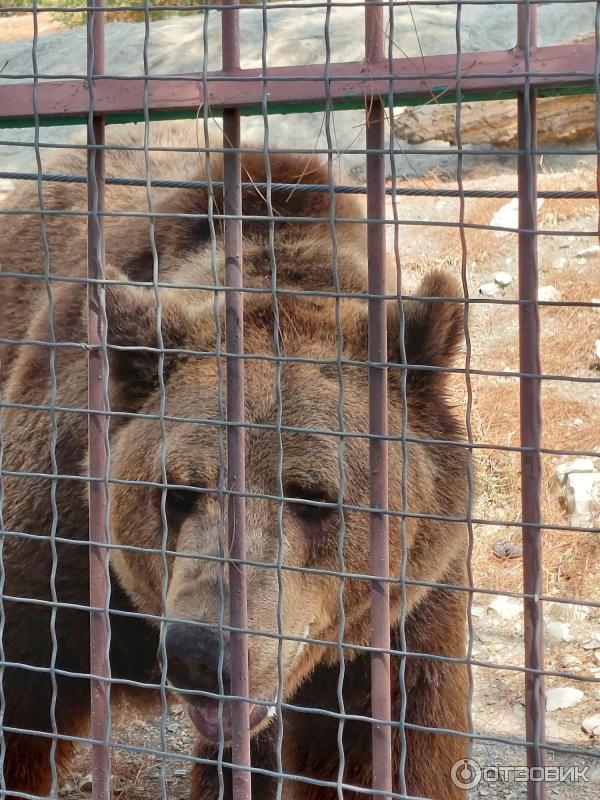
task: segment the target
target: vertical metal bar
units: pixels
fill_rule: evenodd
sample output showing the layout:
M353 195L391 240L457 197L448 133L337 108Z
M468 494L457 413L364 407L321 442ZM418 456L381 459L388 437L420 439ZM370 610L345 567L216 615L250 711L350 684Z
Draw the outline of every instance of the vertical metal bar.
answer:
M370 97L366 113L367 182L368 248L369 333L368 356L370 364L387 364L387 339L386 280L385 197L385 164L384 160L385 128L384 106L380 97ZM387 368L378 366L369 366L369 431L377 437L370 440L371 507L383 510L371 514L370 524L371 544L371 569L374 576L387 579L389 572L389 519L386 511L388 507L388 448L387 435ZM385 792L392 792L391 736L391 698L390 656L385 652L373 652L371 666L372 717L380 721L372 724L373 789ZM371 645L389 651L390 637L389 583L374 578L371 593ZM384 40L383 7L374 0L368 0L365 10L365 54L369 67L384 71Z
M243 296L241 291L230 291L243 287L241 166L240 147L240 110L230 108L223 111L224 167L224 214L233 217L225 220L225 284L231 290L226 293L226 349L233 357L227 357L227 393L226 406L228 423L241 423L227 426L227 484L230 491L228 502L228 539L231 562L229 566L230 606L230 625L240 631L232 630L230 635L231 691L233 695L249 698L248 654L246 633L247 624L246 571L240 560L245 559L245 442L242 424L244 419L244 375L243 360L234 356L244 352L243 320ZM237 800L248 800L251 796L251 773L246 769L250 765L249 706L246 702L233 701L231 710L232 728L232 772L233 795ZM225 2L222 14L222 31L223 73L234 74L240 69L239 28L239 8L227 8Z
M106 378L106 352L101 348L106 342L106 319L104 305L104 287L98 282L104 278L104 226L103 222L105 163L103 146L105 141L104 116L93 113L93 77L104 73L104 0L92 0L91 5L95 8L88 10L88 43L87 64L90 99L90 117L88 123L87 173L88 197L88 230L87 273L90 280L88 284L88 341L90 345L88 367L88 405L90 412L88 420L89 474L91 478L89 492L90 578L90 606L99 610L90 612L90 662L91 684L91 736L100 743L92 745L92 800L106 800L110 795L110 782L111 772L108 742L110 665L108 655L110 631L108 612L109 583L106 561L108 495L106 482L108 466L108 417L102 413L108 410L105 386Z
M537 377L520 378L520 414L521 446L526 449L521 452L521 480L523 536L523 572L524 592L533 597L524 600L524 627L525 665L535 670L544 671L543 604L536 598L541 594L542 567L541 504L541 380ZM536 146L536 97L527 77L523 92L518 95L518 134L520 155L518 161L519 221L518 255L519 259L519 338L520 372L534 376L540 375L540 325L537 301L538 283L537 242L537 174L535 157L532 153ZM545 741L545 702L543 673L526 673L525 681L526 738L532 744L527 749L527 764L530 770L528 785L528 800L544 800L546 794L544 781L531 781L531 769L544 769L545 753L541 746ZM528 2L518 8L518 46L524 51L525 71L529 73L530 54L537 44L537 9Z

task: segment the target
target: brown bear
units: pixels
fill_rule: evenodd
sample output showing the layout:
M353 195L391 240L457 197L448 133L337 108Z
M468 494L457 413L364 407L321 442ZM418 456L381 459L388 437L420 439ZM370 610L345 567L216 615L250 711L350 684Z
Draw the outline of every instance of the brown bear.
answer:
M279 718L272 711L282 673L282 762L284 798L336 798L339 780L345 797L358 797L371 783L370 660L369 516L368 425L367 308L363 295L367 290L366 224L331 221L330 193L272 189L274 226L268 224L265 191L253 186L244 190L244 261L245 299L245 390L248 559L248 635L254 795L262 800L275 796ZM229 689L227 570L223 568L226 512L222 497L223 425L218 379L225 376L215 329L224 323L223 294L212 290L223 278L222 189L154 189L149 209L145 187L106 187L107 314L110 367L110 456L111 698L160 703L160 693L131 683L160 685L158 651L161 617L167 619L164 643L169 691L180 690L199 735L192 781L194 800L218 798L217 752L220 733L225 739L225 798L231 798L231 770L227 768L230 701L224 701L219 730L218 693ZM54 758L60 775L73 751L72 737L89 735L89 584L87 534L87 416L86 186L45 183L40 197L36 184L19 188L9 201L22 215L0 216L0 389L2 393L3 668L4 781L8 791L47 795L52 785ZM405 548L407 583L391 582L392 649L402 651L401 616L405 616L405 723L402 731L401 655L392 656L394 790L400 791L401 746L406 745L405 779L408 795L443 800L465 798L451 780L451 765L466 753L465 574L467 477L463 430L449 399L443 369L454 359L463 330L462 306L455 281L439 271L425 276L414 300L405 301L402 327L397 302L389 302L390 510L408 509L404 527L398 514L390 516L391 575L400 576ZM222 156L158 150L149 155L152 178L222 179ZM273 183L328 183L328 167L318 158L270 152L270 173ZM144 176L144 156L125 135L107 157L108 176ZM242 155L243 179L250 184L266 181L264 155L257 149ZM335 218L364 220L363 200L341 193L335 197ZM147 217L151 211L159 274L163 360L158 353L156 293L151 283L155 261ZM407 370L407 473L403 481L403 331ZM340 652L344 660L343 770L338 739ZM171 126L161 144L190 146L184 126ZM84 173L83 154L52 166L53 170ZM276 342L272 271L276 271L278 327ZM341 604L345 617L340 648ZM340 566L347 575L340 590Z

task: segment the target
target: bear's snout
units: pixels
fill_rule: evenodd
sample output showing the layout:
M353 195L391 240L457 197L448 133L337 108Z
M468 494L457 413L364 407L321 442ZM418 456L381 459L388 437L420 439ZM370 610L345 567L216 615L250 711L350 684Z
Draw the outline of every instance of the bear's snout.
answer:
M204 691L216 694L230 694L230 681L228 648L226 638L213 631L208 631L196 625L179 622L169 624L166 635L165 644L167 663L167 678L175 689ZM219 667L222 649L223 653L221 672L222 676L222 690L219 685Z

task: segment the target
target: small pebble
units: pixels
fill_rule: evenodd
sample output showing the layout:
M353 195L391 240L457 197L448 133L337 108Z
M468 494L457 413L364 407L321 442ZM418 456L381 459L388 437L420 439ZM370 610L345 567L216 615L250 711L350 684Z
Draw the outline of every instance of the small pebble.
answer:
M493 543L493 550L496 555L501 558L514 558L522 556L522 546L519 544L514 544L506 539L499 539Z
M569 708L578 704L584 697L584 693L580 690L573 687L566 686L546 690L545 695L545 705L548 712Z
M538 300L544 302L556 302L561 300L561 294L554 286L548 285L538 288Z
M546 624L545 629L545 633L549 640L555 642L570 642L573 638L571 634L569 625L565 622L554 620Z
M495 283L504 288L511 284L513 280L512 276L507 272L503 271L499 271L494 274L494 279Z
M484 297L491 298L496 298L502 295L501 289L499 285L494 282L483 283L479 288L479 294Z
M590 735L595 736L600 736L600 714L595 714L584 719L582 723L582 727L584 731Z
M593 345L592 358L592 366L596 369L600 369L600 339L597 339Z
M488 607L488 614L492 614L501 619L508 620L514 619L522 614L523 608L521 604L511 599L504 596L497 596L490 604Z

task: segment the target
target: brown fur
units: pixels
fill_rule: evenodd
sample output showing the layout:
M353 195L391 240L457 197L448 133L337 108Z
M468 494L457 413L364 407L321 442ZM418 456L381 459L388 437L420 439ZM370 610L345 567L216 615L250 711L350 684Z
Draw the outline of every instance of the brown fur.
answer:
M88 614L70 606L88 603L87 547L71 543L87 537L86 483L74 478L86 474L87 430L87 404L86 349L77 346L48 348L51 327L57 343L86 341L86 295L83 283L39 280L40 276L79 278L85 276L85 217L46 216L47 254L43 249L39 216L0 217L1 392L8 405L3 415L5 487L4 528L26 535L5 537L5 612L4 651L6 660L42 667L44 672L9 666L4 671L5 726L51 732L51 623L58 639L56 724L59 734L75 735L87 725L88 682L63 674L89 672ZM215 352L215 321L225 324L221 296L216 305L206 191L155 190L153 210L197 214L189 218L156 217L155 230L161 282L195 284L200 289L161 288L162 336L167 353L164 357L166 470L169 483L215 490L219 479L219 427L184 421L218 419L216 358L190 354ZM338 438L302 429L338 429L338 326L342 333L345 362L367 359L367 305L359 299L306 298L282 295L278 298L279 346L282 355L328 363L283 362L280 369L284 492L308 492L338 500ZM406 660L407 722L418 727L406 729L408 792L438 800L457 800L464 796L449 781L451 764L465 753L464 737L423 732L422 726L466 730L466 678L463 666L420 657L419 652L464 657L464 593L407 584L406 633L409 655ZM277 495L278 434L271 426L277 419L276 373L273 342L272 267L268 223L248 221L244 229L245 284L267 292L245 296L245 352L260 357L246 360L246 433L248 559L259 562L276 562L279 538L278 504L255 495ZM112 284L107 287L112 410L147 415L110 417L112 478L161 483L158 367L155 293L149 288ZM285 672L284 701L299 707L284 713L283 761L286 771L335 782L338 777L337 719L300 710L309 707L337 710L338 648L284 641L281 652ZM322 223L275 222L274 251L278 288L334 290L328 193L272 192L275 217L323 217ZM462 517L466 504L465 455L460 447L408 444L407 504L409 511ZM283 633L335 642L339 634L338 578L284 570ZM408 578L465 584L465 537L463 524L407 517ZM444 367L453 359L463 326L460 303L405 302L405 346L408 363ZM219 561L169 557L168 616L212 623L219 621ZM338 570L338 512L308 513L299 505L284 504L285 564ZM160 489L121 483L111 485L111 537L118 544L160 548L162 533ZM111 555L112 609L161 614L162 559L158 554L121 550ZM408 370L408 433L411 439L457 440L464 434L445 396L444 377L434 371ZM223 511L217 495L208 491L170 520L168 545L173 552L218 556L222 549ZM114 678L150 681L156 677L157 627L113 612L111 665ZM146 217L106 218L106 248L110 278L150 281L153 267ZM50 789L50 739L8 733L5 770L8 789L44 793ZM366 290L365 224L335 224L339 287L350 294ZM275 569L248 566L249 628L276 633L278 583ZM368 439L348 436L344 441L345 504L369 506ZM345 784L370 786L370 724L347 720L344 730ZM366 367L343 363L344 425L348 432L368 431L368 377ZM277 685L277 638L249 636L251 696L269 698ZM345 642L361 645L369 642L369 581L347 578L344 586ZM370 715L370 673L367 653L346 650L345 700L347 713ZM369 519L365 512L345 511L345 571L363 574L369 570ZM317 159L271 154L272 182L327 182L327 170ZM206 168L195 154L162 154L153 154L152 177L204 178ZM44 210L86 209L85 186L45 184ZM276 725L261 724L253 737L253 764L274 770ZM145 189L106 187L108 211L145 210ZM402 431L402 368L389 370L389 429L396 436ZM402 445L390 442L390 508L402 509ZM143 175L143 158L136 153L118 152L108 156L108 174ZM288 779L283 786L286 800L335 797L335 791ZM446 275L434 272L423 281L418 294L453 297L458 289ZM216 798L216 771L195 766L193 798ZM402 364L396 302L389 305L389 361ZM390 517L391 574L401 573L402 549L399 517ZM337 195L336 217L365 217L361 199ZM18 597L51 602L52 533L57 536L56 613L46 604L19 602ZM262 156L243 156L244 179L265 180ZM262 192L244 192L244 213L256 216L267 214ZM392 583L393 646L400 649L400 588ZM11 197L14 206L30 212L38 206L35 191L26 187ZM392 658L394 717L400 715L399 659ZM263 776L254 778L260 797L271 797L276 783ZM214 263L222 274L222 237L217 219ZM54 417L45 409L52 400L51 353L56 377ZM211 157L212 179L221 178L222 161ZM56 760L67 761L70 746L61 741ZM394 764L399 764L400 737L394 732ZM199 754L212 754L211 744L198 744ZM222 195L215 191L214 211L222 209ZM83 164L70 162L68 171L83 172ZM50 455L55 430L55 464ZM182 143L177 131L168 142Z

